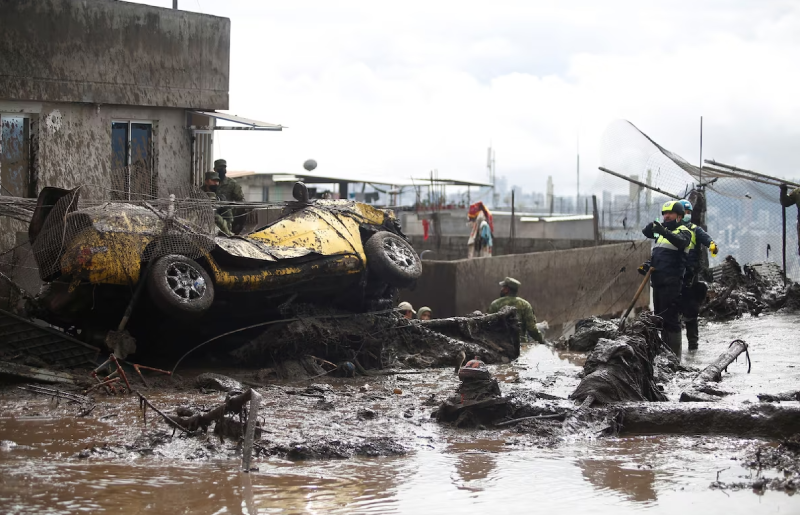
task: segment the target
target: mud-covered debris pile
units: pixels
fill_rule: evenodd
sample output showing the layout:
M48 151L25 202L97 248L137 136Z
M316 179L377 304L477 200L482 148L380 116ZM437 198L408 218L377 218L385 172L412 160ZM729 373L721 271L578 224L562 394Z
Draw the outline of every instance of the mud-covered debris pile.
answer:
M475 427L492 422L507 415L509 408L507 398L503 397L497 380L493 378L483 362L476 358L465 364L458 372L458 376L461 381L457 389L456 394L443 402L433 415L439 422L453 422L456 427Z
M591 397L594 402L605 404L626 401L667 401L666 397L656 384L655 373L655 357L665 348L657 329L657 319L649 312L642 312L634 322L629 324L616 339L601 339L588 357L584 366L584 378L569 398L582 402Z
M800 309L800 285L791 283L784 287L782 273L775 263L764 263L741 266L732 256L728 256L723 263L713 271L714 281L709 287L707 301L701 308L700 316L715 320L727 320L739 317L745 314L758 315L763 312L774 311L784 308L793 311Z
M555 347L578 352L588 352L594 349L600 339L615 339L618 334L618 323L613 321L596 317L586 319L582 319L575 323L575 333L567 337L560 338L555 344Z
M796 434L789 438L782 440L777 447L770 443L758 445L748 451L744 458L746 466L759 472L756 476L743 482L726 483L717 481L711 484L711 488L739 490L744 489L751 489L755 491L773 490L782 491L793 494L800 488L800 434ZM774 475L764 471L775 471Z
M232 352L233 356L249 366L274 367L285 372L294 360L299 361L310 375L313 371L326 372L334 365L338 371L366 374L368 369L453 367L461 356L477 356L486 363L507 363L519 356L520 349L516 311L512 307L493 314L476 313L468 316L426 321L406 320L394 312L376 315L341 316L331 311L311 311L297 316L298 320L272 326L257 337ZM319 368L309 369L309 355L317 359Z

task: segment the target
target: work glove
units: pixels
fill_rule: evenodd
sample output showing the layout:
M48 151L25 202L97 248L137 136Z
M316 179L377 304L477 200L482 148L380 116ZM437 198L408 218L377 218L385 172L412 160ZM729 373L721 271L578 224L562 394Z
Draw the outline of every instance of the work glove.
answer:
M718 253L718 245L717 247L716 243L712 242L709 247L712 257L716 257Z
M642 275L646 275L651 266L650 262L648 261L638 267L637 271Z
M661 235L665 233L667 231L666 230L662 224L658 221L654 221L653 224L653 233Z

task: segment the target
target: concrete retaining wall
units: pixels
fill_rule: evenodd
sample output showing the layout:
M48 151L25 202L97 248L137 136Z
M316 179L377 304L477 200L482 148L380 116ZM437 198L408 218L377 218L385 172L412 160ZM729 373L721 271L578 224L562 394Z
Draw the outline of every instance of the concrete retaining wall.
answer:
M416 308L425 305L431 307L436 318L462 315L477 310L486 311L491 301L498 297L500 288L498 284L507 275L522 282L520 295L531 303L539 321L547 320L551 325L563 324L587 316L622 312L627 307L643 277L637 273L637 267L650 256L650 244L643 241L567 250L453 261L424 261L422 276L413 291L401 291L401 300L408 300ZM636 307L649 306L649 291L644 291Z
M575 219L573 215L558 216L536 215L521 213L515 213L515 230L517 238L554 239L594 239L594 222L592 218ZM434 215L439 218L440 234L448 236L469 235L471 229L467 224L467 211L462 209L440 211ZM410 236L424 234L422 219L431 219L432 213L402 211L398 213L404 233ZM510 212L493 212L494 230L495 238L510 237L511 218ZM538 219L538 221L522 221L522 219Z

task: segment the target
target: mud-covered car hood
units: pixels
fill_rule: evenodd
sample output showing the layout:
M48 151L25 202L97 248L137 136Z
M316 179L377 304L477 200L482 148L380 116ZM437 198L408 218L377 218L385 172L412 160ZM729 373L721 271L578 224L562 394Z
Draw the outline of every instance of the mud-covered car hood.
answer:
M243 258L272 261L302 257L311 253L311 249L300 247L280 247L272 246L257 240L253 240L241 237L231 237L219 236L214 239L217 247L234 256Z

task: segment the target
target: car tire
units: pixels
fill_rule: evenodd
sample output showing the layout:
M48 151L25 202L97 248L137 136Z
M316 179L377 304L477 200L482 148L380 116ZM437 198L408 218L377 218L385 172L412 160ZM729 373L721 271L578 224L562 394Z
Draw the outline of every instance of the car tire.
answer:
M151 266L147 279L148 292L156 307L166 315L184 319L197 318L207 311L213 303L215 291L211 278L204 268L195 261L181 255L167 255L156 260Z
M392 286L405 287L412 285L421 276L422 270L421 260L411 245L403 238L390 232L382 231L375 234L368 239L364 246L368 269L380 280L384 281Z

